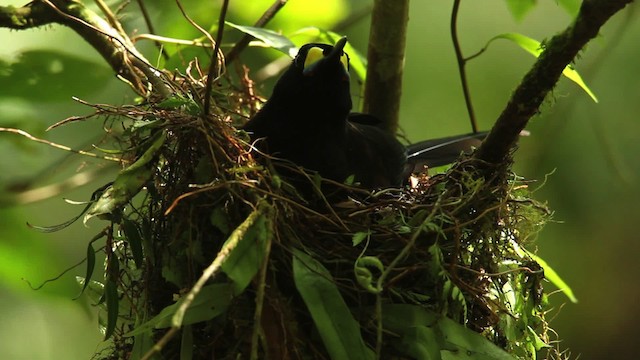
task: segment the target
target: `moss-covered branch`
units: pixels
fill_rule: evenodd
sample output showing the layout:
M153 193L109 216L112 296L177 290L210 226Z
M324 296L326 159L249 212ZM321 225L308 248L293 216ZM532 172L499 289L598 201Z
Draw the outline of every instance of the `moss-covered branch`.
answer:
M527 124L530 118L535 115L546 96L553 88L559 79L564 68L571 63L581 49L593 38L597 35L601 27L607 22L609 18L634 0L584 0L575 22L561 33L555 36L545 44L545 49L533 67L525 76L517 88L486 139L476 153L476 158L495 164L505 161L508 157L520 134Z
M153 88L158 94L166 95L167 89L161 80L160 75L135 48L127 36L118 31L96 13L85 7L82 2L75 0L35 0L21 7L5 6L0 6L0 27L22 30L49 24L59 24L71 28L100 53L118 76L129 82L135 91L143 95L149 95L150 88L149 83L153 84Z

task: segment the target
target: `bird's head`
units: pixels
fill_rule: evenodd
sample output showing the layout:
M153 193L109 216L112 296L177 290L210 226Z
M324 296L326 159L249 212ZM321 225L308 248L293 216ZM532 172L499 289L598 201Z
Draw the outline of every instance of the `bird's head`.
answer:
M349 79L349 57L343 50L347 40L344 36L334 45L312 43L302 46L291 65L281 77L274 88L272 99L290 104L295 104L311 114L316 114L338 119L345 120L352 107Z

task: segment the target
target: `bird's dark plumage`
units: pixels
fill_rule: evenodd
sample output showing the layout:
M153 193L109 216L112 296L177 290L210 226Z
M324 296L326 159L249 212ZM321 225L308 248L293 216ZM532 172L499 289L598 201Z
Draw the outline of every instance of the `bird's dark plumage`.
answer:
M347 38L342 38L333 46L325 44L309 44L302 46L292 63L275 85L272 95L263 108L242 128L249 133L259 149L276 157L288 160L305 168L316 171L323 177L342 182L352 175L356 182L367 188L374 188L400 185L413 170L423 164L417 161L407 162L407 148L392 135L382 129L379 120L367 114L350 114L352 105L350 91L348 68L348 57L343 51ZM409 147L409 156L417 160L421 156L437 154L424 151L426 147L439 145L438 139L430 142L419 143ZM461 149L451 149L445 163L455 160Z

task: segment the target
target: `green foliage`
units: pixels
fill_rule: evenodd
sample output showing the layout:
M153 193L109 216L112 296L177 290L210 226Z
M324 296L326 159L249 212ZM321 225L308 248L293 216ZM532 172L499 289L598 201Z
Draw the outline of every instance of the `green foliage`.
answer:
M234 286L234 294L238 295L242 293L253 279L263 263L266 253L266 248L268 240L272 235L269 229L268 222L272 221L260 214L253 224L246 232L243 237L231 251L222 265L222 269L232 281ZM223 246L226 246L232 238L230 237Z
M302 251L295 251L293 259L293 274L296 286L306 305L328 353L332 359L374 359L374 352L365 345L360 333L360 326L354 318L333 281L331 274L321 263Z
M68 101L73 95L82 94L86 96L101 91L101 84L105 83L112 75L111 70L102 63L96 63L72 54L49 50L31 50L22 52L15 62L9 63L0 59L0 81L11 86L0 86L0 98L20 98L41 104L59 101ZM71 88L77 93L70 93Z
M230 284L221 283L204 286L191 305L187 310L183 318L182 325L189 325L210 320L220 315L225 313L230 304L233 297L233 288ZM172 320L178 309L184 300L182 297L179 301L162 309L159 314L142 324L135 327L135 329L124 335L127 337L136 336L147 332L153 329L158 329L167 328L172 326Z
M362 194L346 186L349 202L328 210L303 198L265 164L257 164L241 132L237 132L228 124L255 112L254 99L233 85L215 87L213 116L202 118L203 81L178 73L168 81L176 93L156 103L151 98L137 105L112 109L111 130L124 128L118 139L121 149L102 151L121 155L128 165L105 190L100 188L84 220L100 215L110 221L105 231L107 262L103 284L92 279L96 263L94 239L87 246L87 267L82 287L101 309L100 323L114 348L140 357L147 353L168 328L183 330L178 352L182 358L196 358L198 351L238 356L268 351L270 342L291 338L264 329L270 325L253 319L278 314L274 327L295 333L296 341L281 341L298 352L327 353L333 358L366 358L394 354L430 359L452 358L491 359L535 358L536 351L548 346L546 297L541 292L542 266L557 285L569 289L541 260L516 249L545 221L548 214L534 202L514 201L528 195L512 191L518 180L503 168L495 169L493 183L477 173L457 167L435 180L424 178L416 188ZM268 30L228 23L232 27L258 38L265 45L291 55L294 43L314 41L333 42L342 35L315 27L289 29L289 38ZM516 34L505 34L493 38L509 39L538 56L541 44ZM366 61L355 49L347 48L355 74L365 80ZM202 288L195 287L202 273L214 265L224 274L214 272ZM251 339L221 339L213 335L231 333L251 333ZM318 189L327 184L318 175L309 175ZM531 7L521 3L520 17ZM315 332L320 335L322 348L315 344ZM293 301L300 297L306 311ZM173 51L174 60L186 55Z
M538 58L544 49L544 44L524 35L515 33L503 33L495 36L486 43L485 50L494 40L501 39L509 40L514 43L535 57ZM597 103L598 99L582 79L578 72L574 69L572 65L568 65L563 71L563 75L578 85L590 96L593 101Z
M505 0L508 8L514 18L518 21L522 21L537 5L538 1L536 0ZM556 0L555 2L560 6L568 13L573 16L577 15L582 0Z
M400 335L399 339L395 341L395 347L402 353L417 359L445 359L454 358L458 359L495 360L511 360L515 358L485 339L483 336L448 318L415 305L405 304L390 304L382 306L383 323L387 329Z

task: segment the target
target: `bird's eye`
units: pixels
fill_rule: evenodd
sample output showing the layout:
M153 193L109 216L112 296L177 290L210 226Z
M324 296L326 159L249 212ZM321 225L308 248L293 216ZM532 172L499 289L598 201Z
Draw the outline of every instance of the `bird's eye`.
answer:
M331 51L326 51L319 47L311 47L308 51L305 59L304 66L305 71L308 69L320 60L326 56L325 52L328 53ZM348 71L349 69L349 56L344 52L341 56L340 60L344 67Z

